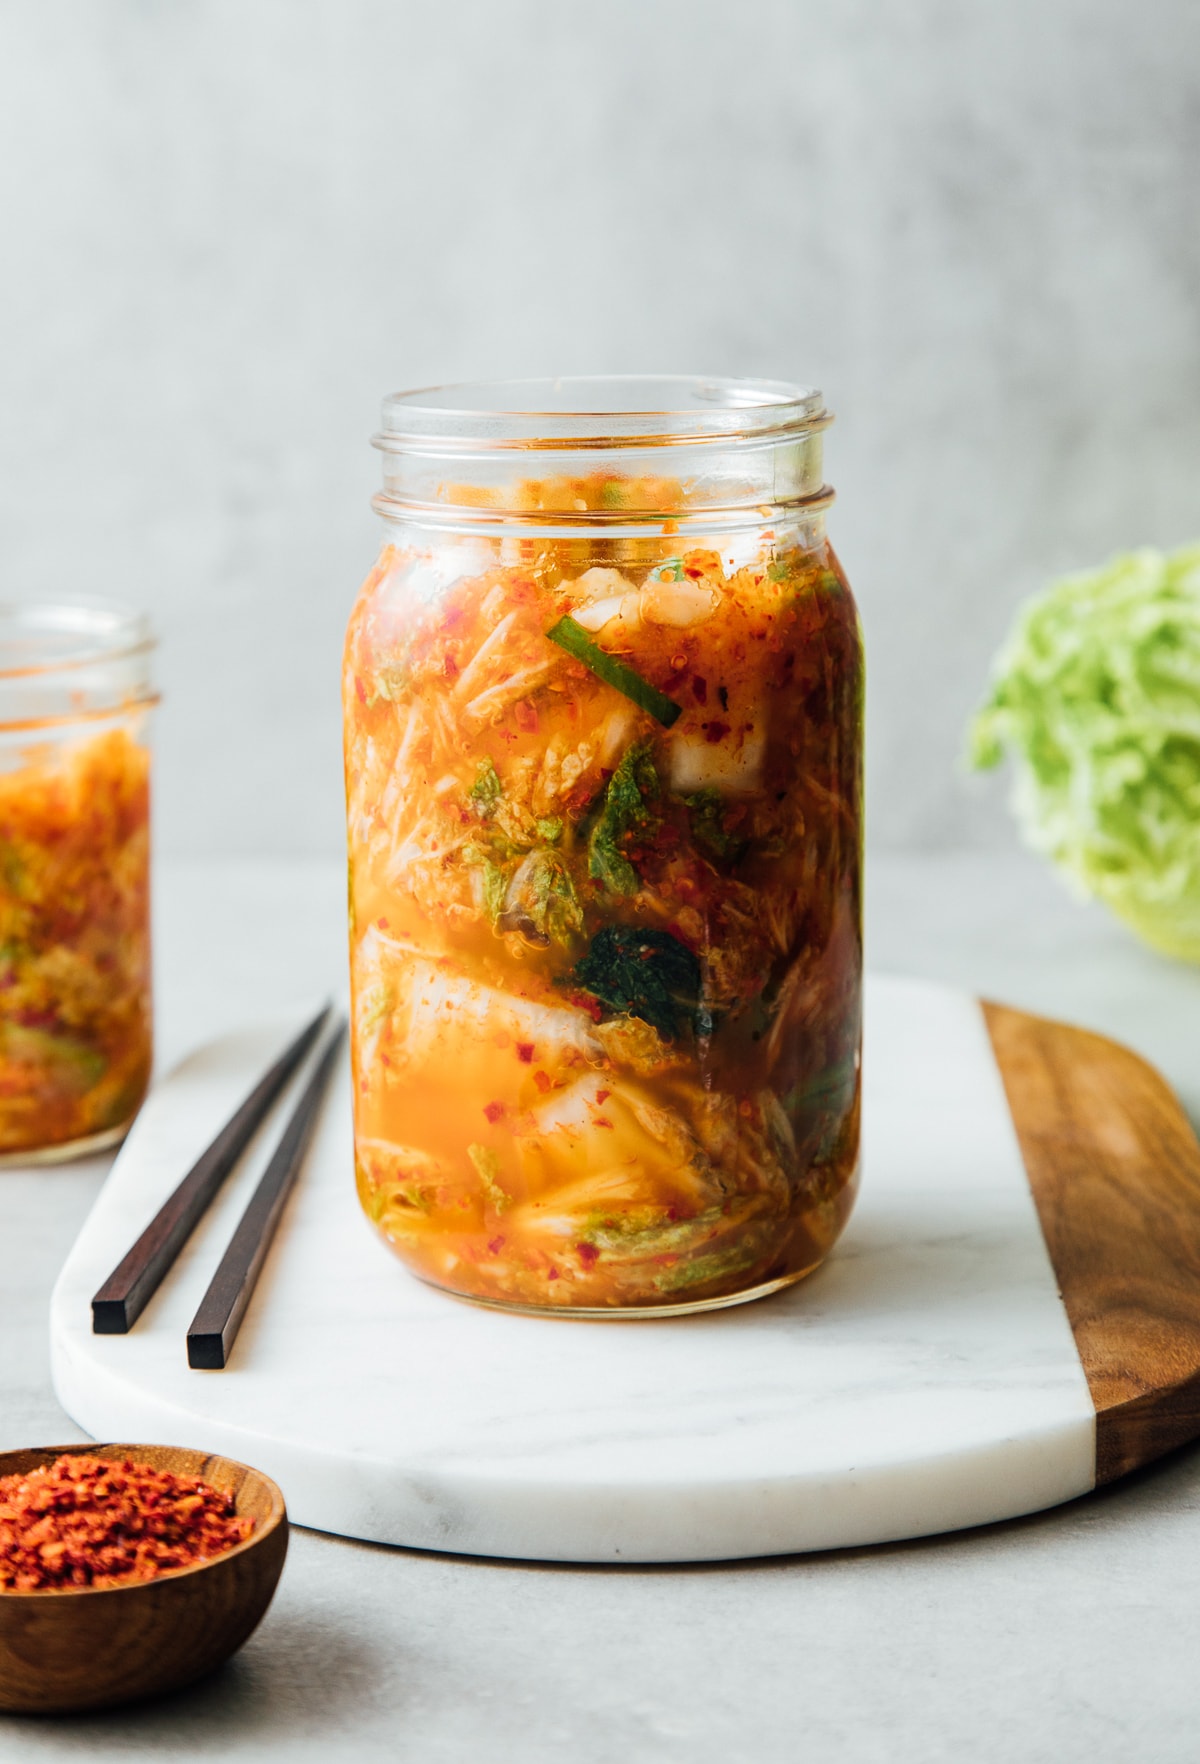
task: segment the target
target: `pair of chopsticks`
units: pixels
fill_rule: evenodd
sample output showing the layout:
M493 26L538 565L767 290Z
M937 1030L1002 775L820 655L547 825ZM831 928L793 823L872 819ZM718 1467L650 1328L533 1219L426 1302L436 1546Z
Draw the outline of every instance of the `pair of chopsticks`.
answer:
M92 1299L93 1333L122 1335L130 1330L295 1071L318 1039L331 1013L328 1004L292 1041L205 1150ZM187 1332L188 1365L199 1370L224 1368L289 1194L302 1165L318 1119L320 1107L347 1025L338 1017Z

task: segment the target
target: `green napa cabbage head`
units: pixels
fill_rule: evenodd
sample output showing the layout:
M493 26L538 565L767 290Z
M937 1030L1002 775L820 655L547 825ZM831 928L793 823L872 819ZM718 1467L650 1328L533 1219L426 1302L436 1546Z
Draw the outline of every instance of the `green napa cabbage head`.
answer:
M1015 761L1014 809L1028 844L1049 857L1080 893L1102 899L1149 942L1170 953L1200 962L1200 548L1199 544L1167 556L1149 549L1117 558L1099 570L1068 576L1025 604L995 664L992 694L971 727L970 759L978 767L996 766L1008 751Z

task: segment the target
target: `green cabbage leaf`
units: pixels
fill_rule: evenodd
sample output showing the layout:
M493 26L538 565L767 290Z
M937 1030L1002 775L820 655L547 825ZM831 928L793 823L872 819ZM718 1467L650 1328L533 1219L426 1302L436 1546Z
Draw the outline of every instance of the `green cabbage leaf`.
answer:
M969 758L977 768L995 767L1007 753L1016 761L1013 806L1026 842L1050 859L1080 894L1102 899L1152 945L1200 961L1200 549L1199 545L1165 555L1148 549L1116 558L1102 568L1065 577L1025 604L994 666L992 693L971 726Z

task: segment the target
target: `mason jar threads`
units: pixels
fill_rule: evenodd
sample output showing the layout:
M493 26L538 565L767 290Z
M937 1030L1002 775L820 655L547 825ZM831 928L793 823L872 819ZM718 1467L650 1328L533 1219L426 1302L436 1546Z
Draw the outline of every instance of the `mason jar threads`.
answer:
M54 1161L103 1149L124 1136L146 1093L152 1061L149 847L150 757L147 723L156 699L151 682L152 637L142 615L103 605L0 604L0 1161Z
M421 1278L477 1302L578 1315L663 1315L740 1302L794 1282L821 1262L848 1219L859 1171L863 663L855 603L825 534L822 434L830 420L819 393L786 385L674 378L537 382L452 387L388 398L382 427L384 544L351 615L344 660L356 1169L362 1207L390 1245Z

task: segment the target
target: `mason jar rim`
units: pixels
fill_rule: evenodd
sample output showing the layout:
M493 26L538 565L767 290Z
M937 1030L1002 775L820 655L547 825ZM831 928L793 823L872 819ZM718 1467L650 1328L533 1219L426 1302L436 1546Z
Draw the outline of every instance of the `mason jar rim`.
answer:
M819 390L785 381L685 375L598 375L459 382L394 393L383 400L382 428L372 444L385 453L442 453L541 449L570 450L774 442L823 430L833 421Z
M121 604L77 596L70 601L0 601L0 681L17 680L95 666L148 652L157 646L149 616Z

